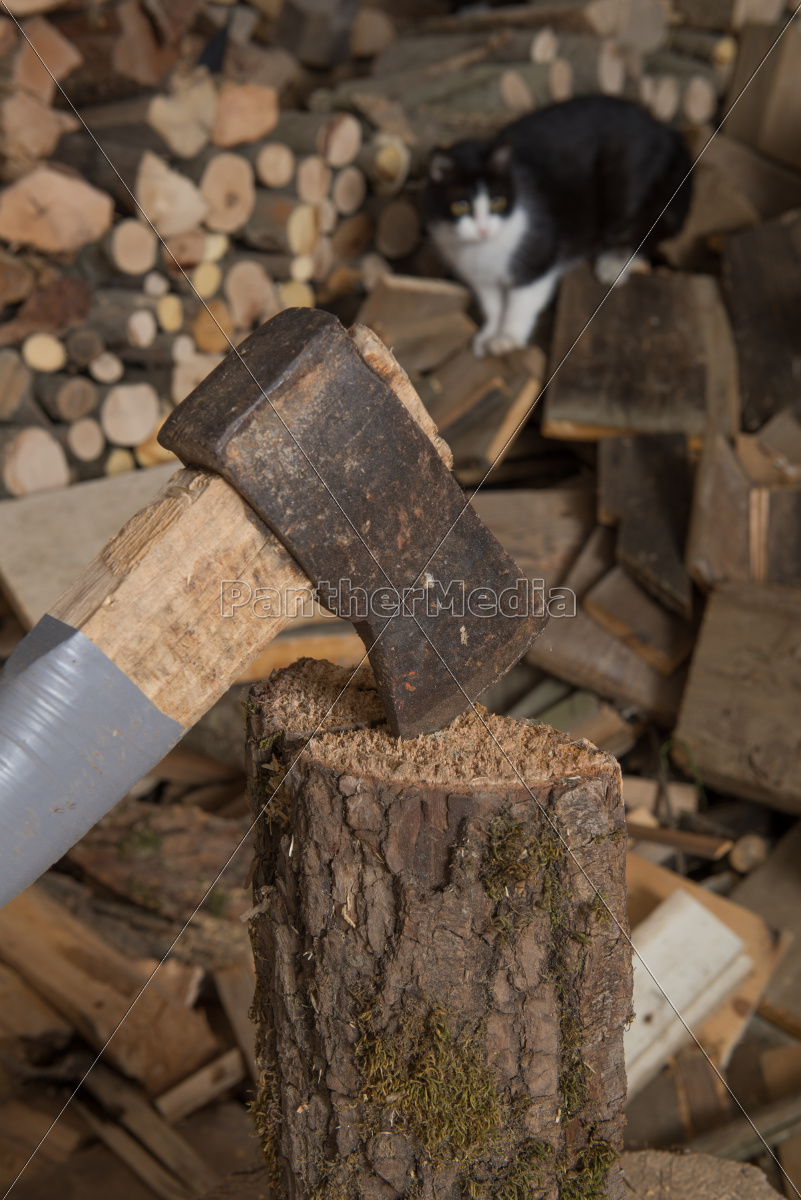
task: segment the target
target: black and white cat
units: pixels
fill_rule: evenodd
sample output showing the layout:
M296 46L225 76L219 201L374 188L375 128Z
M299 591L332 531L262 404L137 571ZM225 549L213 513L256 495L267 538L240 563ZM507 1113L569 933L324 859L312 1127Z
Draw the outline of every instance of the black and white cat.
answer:
M486 320L472 346L476 354L502 354L527 343L541 314L552 298L561 275L579 260L593 259L599 280L612 285L626 277L628 260L639 247L647 254L658 242L680 230L689 206L691 161L679 133L659 123L635 103L597 95L556 104L515 121L490 142L465 141L433 153L423 197L423 213L433 241L450 266L475 291Z

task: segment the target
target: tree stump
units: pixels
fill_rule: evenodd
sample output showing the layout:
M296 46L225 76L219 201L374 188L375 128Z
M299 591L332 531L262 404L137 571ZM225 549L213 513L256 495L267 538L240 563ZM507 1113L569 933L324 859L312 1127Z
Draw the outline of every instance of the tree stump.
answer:
M401 742L388 734L370 668L362 668L347 687L348 670L305 658L251 689L247 706L250 790L258 821L251 934L258 978L254 1005L262 1082L254 1110L276 1195L297 1200L361 1200L541 1197L545 1200L620 1200L623 1194L619 1165L625 1093L623 1028L630 1015L631 967L625 910L625 831L618 764L611 756L542 725L469 712L440 732Z

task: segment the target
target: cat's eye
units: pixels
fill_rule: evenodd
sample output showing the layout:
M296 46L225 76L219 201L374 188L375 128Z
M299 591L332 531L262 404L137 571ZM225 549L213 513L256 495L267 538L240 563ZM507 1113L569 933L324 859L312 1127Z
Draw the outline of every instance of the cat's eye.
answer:
M496 213L504 211L507 205L507 199L503 196L496 196L491 198L490 203L490 207L491 211Z
M455 216L459 217L469 214L471 207L469 201L464 199L453 202L451 205L451 211Z

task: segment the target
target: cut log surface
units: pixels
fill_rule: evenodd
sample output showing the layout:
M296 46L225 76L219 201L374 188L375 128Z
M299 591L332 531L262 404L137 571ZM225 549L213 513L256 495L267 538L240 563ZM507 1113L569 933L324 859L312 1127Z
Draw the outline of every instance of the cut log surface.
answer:
M278 94L274 88L253 83L239 84L228 81L223 84L219 93L216 119L211 134L211 141L217 147L228 148L257 141L273 131L278 120Z
M645 1150L624 1153L621 1163L625 1179L627 1200L717 1200L724 1195L730 1200L776 1200L777 1194L760 1170L748 1164L727 1162L711 1155L692 1153L673 1154L663 1151Z
M214 156L206 166L199 184L201 194L208 204L208 210L205 217L205 225L209 230L230 233L241 228L251 215L255 202L255 185L253 169L247 159L234 153L221 153Z
M113 211L112 198L76 176L53 167L42 165L0 192L0 238L50 253L75 253L82 247L101 238L111 226Z
M59 442L46 430L33 427L20 429L7 429L0 432L0 489L8 496L21 496L65 486L69 481L69 468L66 456Z
M623 882L623 815L618 767L611 757L546 727L470 713L440 733L401 743L387 735L370 670L361 670L344 693L349 671L304 659L250 692L248 740L252 799L260 820L254 886L258 905L250 925L257 971L258 1058L263 1081L254 1107L274 1181L284 1194L298 1195L348 1186L366 1200L405 1196L413 1185L422 1197L454 1200L479 1185L490 1194L524 1194L535 1185L548 1195L593 1181L610 1200L625 1194L617 1163L625 1085L621 1035L629 1013L631 980Z
M354 161L362 144L362 129L358 120L350 114L344 113L332 115L307 112L283 111L273 134L274 139L287 145L294 153L298 155L316 153L322 155L331 167L338 168L348 165Z
M43 408L54 420L72 422L86 416L94 410L98 401L98 389L91 379L78 375L55 374L39 376L36 381L36 395Z
M110 239L109 248L110 255L116 267L125 274L142 275L149 271L157 264L158 238L149 225L142 221L127 218L115 226Z
M255 169L258 180L267 187L276 188L283 188L290 184L294 176L296 164L295 156L290 147L280 142L270 141L259 149L255 159Z
M100 411L100 421L105 435L112 444L122 446L134 446L146 440L154 430L159 418L159 407L158 396L152 385L146 383L136 384L121 384L111 388L103 401Z
M794 587L740 582L722 585L711 595L690 670L688 684L674 738L677 746L685 745L704 782L726 793L760 801L796 814L801 813L801 755L797 727L799 687L796 667L801 639L801 589Z

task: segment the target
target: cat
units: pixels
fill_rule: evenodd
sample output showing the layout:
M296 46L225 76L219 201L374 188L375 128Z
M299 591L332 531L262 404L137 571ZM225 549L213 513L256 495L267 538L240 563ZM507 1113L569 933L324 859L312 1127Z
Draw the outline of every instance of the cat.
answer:
M652 251L658 242L678 232L689 209L691 161L680 134L655 120L635 102L595 95L555 104L516 120L489 142L463 141L432 154L422 200L424 221L436 247L450 266L475 292L486 321L472 343L476 355L503 354L528 343L539 317L554 295L560 277L576 262L595 259L596 275L607 285L624 281L634 250Z

